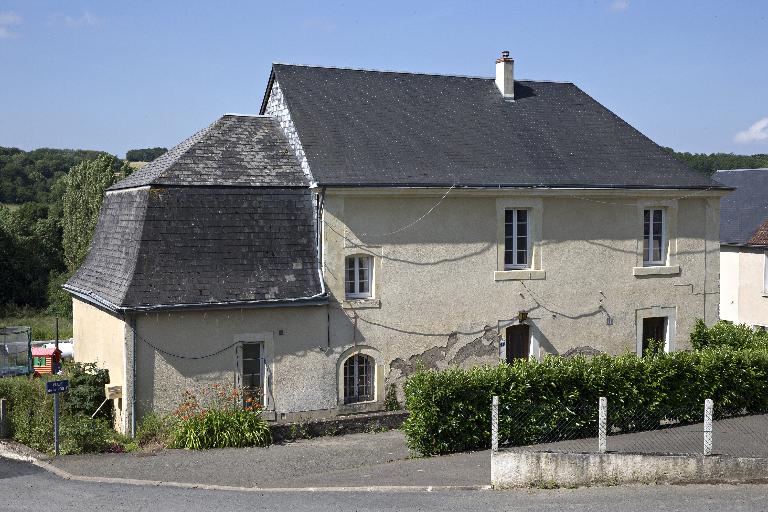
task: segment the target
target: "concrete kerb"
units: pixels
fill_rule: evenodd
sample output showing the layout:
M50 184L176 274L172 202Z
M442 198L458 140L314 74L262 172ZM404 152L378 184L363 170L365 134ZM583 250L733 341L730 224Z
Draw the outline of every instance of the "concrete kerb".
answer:
M17 446L14 442L0 441L0 458L28 462L65 480L93 483L178 488L238 492L272 493L299 492L427 492L452 491L479 491L492 489L491 485L457 485L435 486L400 486L394 485L372 486L301 487L247 487L206 484L107 477L98 477L74 475L51 464L45 459L49 458L24 446Z

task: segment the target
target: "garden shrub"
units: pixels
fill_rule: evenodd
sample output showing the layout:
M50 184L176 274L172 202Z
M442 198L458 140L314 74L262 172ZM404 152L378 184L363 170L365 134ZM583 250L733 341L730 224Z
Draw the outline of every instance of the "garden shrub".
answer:
M114 432L110 427L106 420L78 414L79 415L67 416L62 418L60 429L60 435L61 443L60 450L62 454L100 453L106 451L112 442Z
M112 408L109 403L104 406L95 420L90 418L104 399L104 384L109 380L108 373L92 364L67 363L64 368L64 376L70 380L70 386L67 392L60 394L60 436L62 453L83 453L102 450L105 446L104 437L112 441L116 435L109 427L112 420ZM49 453L53 448L53 395L48 395L45 390L45 383L51 380L59 380L61 376L45 375L38 378L22 377L0 378L0 398L6 398L9 418L10 435L13 439L34 449Z
M541 431L567 422L594 434L597 422L597 401L600 396L608 397L609 421L629 430L632 424L621 425L621 421L644 415L662 414L671 410L679 411L682 420L700 417L705 398L712 398L720 409L768 412L768 350L736 350L726 346L691 352L662 353L642 358L629 354L616 357L601 355L588 359L583 357L567 358L549 356L540 361L522 360L510 365L484 366L466 370L455 368L442 371L418 371L405 383L406 405L410 415L403 426L410 447L423 454L430 455L490 447L490 406L493 395L500 396L499 437L518 444L533 442Z
M65 362L63 367L65 378L70 380L70 387L65 397L67 412L74 415L80 414L92 416L106 398L104 386L109 383L109 375L108 370L99 368L93 363ZM110 403L106 403L99 411L97 416L111 423L113 418L113 409Z
M136 443L142 447L152 445L157 445L164 446L169 444L173 427L173 423L172 418L159 415L155 413L148 413L143 416L137 426L136 435Z
M218 384L214 384L211 389L203 392L201 397L187 391L181 404L174 413L177 421L173 429L171 448L200 449L233 447L266 446L271 443L271 432L269 426L261 416L261 405L247 400L244 408L242 397L237 389L226 391Z
M691 341L694 349L699 350L707 348L722 346L730 347L736 349L745 349L749 348L760 349L768 349L768 332L756 330L753 328L744 324L736 324L726 321L719 321L712 328L707 328L703 321L699 319L696 323L694 329L691 334Z

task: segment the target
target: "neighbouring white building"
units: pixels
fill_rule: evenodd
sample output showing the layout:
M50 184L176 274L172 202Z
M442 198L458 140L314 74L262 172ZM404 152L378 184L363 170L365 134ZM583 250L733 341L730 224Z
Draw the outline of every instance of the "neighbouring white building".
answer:
M716 180L737 190L721 199L720 302L720 319L741 323L764 329L768 326L768 169L719 170L712 177Z

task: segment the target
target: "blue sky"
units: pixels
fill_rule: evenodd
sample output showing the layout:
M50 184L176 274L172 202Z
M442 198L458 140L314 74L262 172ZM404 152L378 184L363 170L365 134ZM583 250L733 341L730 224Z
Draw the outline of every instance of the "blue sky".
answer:
M272 2L260 1L12 1L0 0L0 145L30 149L38 147L73 147L106 150L121 156L130 148L174 145L227 112L258 113L272 61L296 63L483 76L492 76L498 51L509 48L516 62L516 77L572 81L658 143L681 150L703 152L768 153L768 1L605 0L465 2L443 1Z

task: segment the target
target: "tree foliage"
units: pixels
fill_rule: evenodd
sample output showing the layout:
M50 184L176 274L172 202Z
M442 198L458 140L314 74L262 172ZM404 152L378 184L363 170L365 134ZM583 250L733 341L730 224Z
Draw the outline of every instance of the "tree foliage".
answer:
M768 168L768 154L738 155L731 153L714 153L708 154L700 153L678 152L668 147L664 149L681 161L687 164L694 169L707 173L712 173L717 170L740 169Z
M67 173L70 168L84 160L97 157L101 152L89 150L58 149L42 148L27 152L16 148L0 147L0 203L8 203L19 204L29 202L47 202L52 199L50 194L55 182Z
M126 156L126 160L130 162L148 162L153 160L167 152L167 148L159 147L154 148L134 149L127 151Z
M84 161L71 168L65 179L66 187L63 199L63 214L61 222L63 230L62 242L65 264L68 271L73 273L85 259L97 222L100 208L106 189L115 182L117 177L113 169L117 166L118 160L115 156L107 154L101 154L97 158Z

